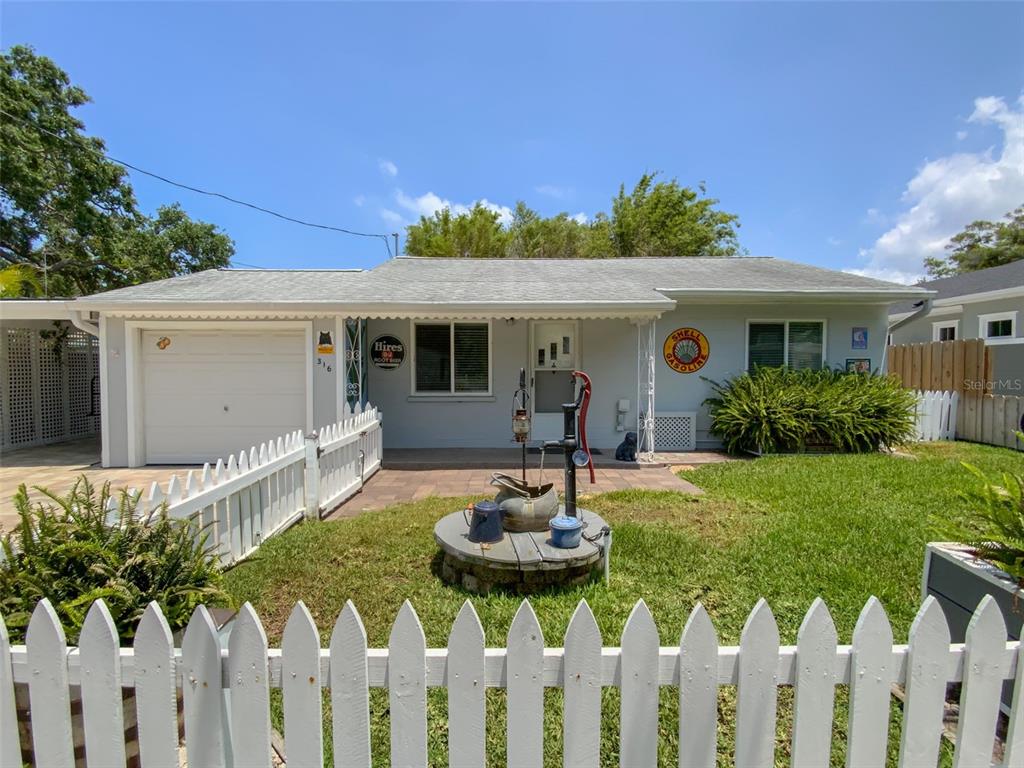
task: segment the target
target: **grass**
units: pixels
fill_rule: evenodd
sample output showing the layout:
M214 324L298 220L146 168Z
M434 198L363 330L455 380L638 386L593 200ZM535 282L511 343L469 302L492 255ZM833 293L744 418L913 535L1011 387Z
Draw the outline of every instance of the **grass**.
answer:
M588 599L607 645L617 645L625 620L638 597L646 600L658 624L663 646L675 644L693 604L700 600L713 617L722 644L736 644L749 611L763 595L775 613L783 643L793 643L805 611L817 595L828 603L842 642L848 642L859 613L869 595L876 595L888 610L897 642L903 642L918 605L924 544L929 540L932 514L954 519L966 512L957 491L974 481L959 462L968 461L991 473L1021 467L1021 454L1004 449L960 443L915 447L911 458L884 455L792 456L704 466L684 475L708 493L694 498L671 492L625 491L594 496L585 505L604 516L615 528L610 586L597 582L573 590L542 593L531 598L548 645L560 645L571 614L580 598ZM404 599L411 600L421 619L429 646L442 647L462 601L471 599L483 623L489 645L501 646L521 598L503 593L481 598L444 585L436 578L437 550L432 537L433 522L466 500L429 499L333 523L301 525L263 545L256 558L228 572L225 584L237 601L251 600L262 618L272 643L277 644L293 603L303 599L316 620L325 642L344 601L351 598L360 610L372 647L385 647L394 616ZM432 764L447 764L444 690L429 691L429 744ZM492 765L504 765L504 699L502 691L488 691L488 738ZM663 688L659 748L662 765L675 763L677 702L674 691ZM560 691L546 692L546 764L561 764ZM617 765L617 690L604 690L602 763ZM374 691L371 703L375 764L388 762L387 699L383 691ZM734 689L723 687L720 699L720 760L731 762ZM781 690L777 760L788 765L791 691ZM833 762L842 765L846 713L844 691L838 692ZM899 713L894 707L891 753L895 754Z

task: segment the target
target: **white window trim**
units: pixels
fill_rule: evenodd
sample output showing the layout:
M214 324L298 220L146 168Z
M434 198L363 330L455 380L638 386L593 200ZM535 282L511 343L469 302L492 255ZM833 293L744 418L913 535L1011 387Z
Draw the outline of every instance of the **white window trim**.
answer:
M493 382L492 364L493 360L493 324L491 319L459 320L433 319L410 320L411 355L410 376L410 393L412 397L445 399L486 398L492 396ZM445 325L449 326L450 349L452 357L450 367L450 387L448 392L428 391L418 391L416 379L416 328L421 325ZM478 325L484 323L487 327L487 390L478 392L455 392L455 354L454 331L456 325Z
M979 325L978 337L985 340L986 344L995 345L1020 343L1020 339L1016 338L1018 329L1017 318L1018 312L1014 310L1002 312L978 315ZM999 320L1011 320L1011 331L1009 336L991 337L987 336L987 323Z
M932 322L932 341L940 341L940 330L944 328L954 328L955 339L959 340L961 336L959 328L959 319L954 320Z
M750 328L751 324L780 323L784 324L783 359L783 366L788 367L789 363L788 357L789 345L789 326L791 322L804 323L818 322L822 324L822 368L828 367L827 349L828 327L828 320L820 318L794 318L790 319L770 318L748 318L746 322L744 344L743 371L750 371L749 354Z

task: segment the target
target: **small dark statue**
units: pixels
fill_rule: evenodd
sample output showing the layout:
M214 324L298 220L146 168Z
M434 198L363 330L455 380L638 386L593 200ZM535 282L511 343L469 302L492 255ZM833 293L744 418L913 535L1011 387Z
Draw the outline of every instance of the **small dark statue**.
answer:
M634 432L626 432L624 441L616 448L615 458L619 461L635 462L637 455L637 434Z

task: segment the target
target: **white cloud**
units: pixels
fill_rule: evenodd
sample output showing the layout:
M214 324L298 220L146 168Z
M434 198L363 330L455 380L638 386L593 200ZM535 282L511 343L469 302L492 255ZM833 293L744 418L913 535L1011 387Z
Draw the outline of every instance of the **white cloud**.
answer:
M959 142L965 140L968 136L968 131L964 130L956 131L956 138Z
M549 184L543 184L535 187L535 191L539 194L561 200L570 196L574 191L573 189Z
M584 212L580 212L570 217L570 218L576 222L581 225L585 225L589 222L589 217Z
M404 217L399 213L387 208L382 208L379 213L382 219L389 224L398 226L402 226L406 223Z
M475 205L479 204L486 208L499 214L499 221L504 225L509 224L513 217L513 210L507 206L490 202L485 197L468 204L452 202L431 192L415 197L407 195L401 190L396 190L395 199L399 206L407 211L417 218L421 216L431 217L435 212L448 208L455 215L469 212Z
M888 279L898 276L907 281L922 276L924 258L943 255L949 238L970 222L979 219L994 220L1000 218L1024 201L1024 95L1013 105L1009 105L1000 97L985 97L974 100L975 109L967 122L982 126L993 125L1002 131L1002 148L992 147L981 153L954 153L925 163L908 183L902 197L905 209L896 215L889 229L880 236L872 246L861 252L862 267L848 271ZM869 218L875 218L869 210Z
M379 159L378 164L380 172L386 176L395 177L398 175L398 168L396 164L390 160L386 159Z
M366 197L361 194L353 198L353 203L358 207L362 207L366 201Z

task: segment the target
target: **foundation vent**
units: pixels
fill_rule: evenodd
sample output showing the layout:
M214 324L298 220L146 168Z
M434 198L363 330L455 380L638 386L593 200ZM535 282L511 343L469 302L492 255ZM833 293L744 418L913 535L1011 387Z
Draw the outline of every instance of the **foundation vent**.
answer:
M654 448L656 452L665 451L691 451L696 449L696 412L659 412L655 411Z

